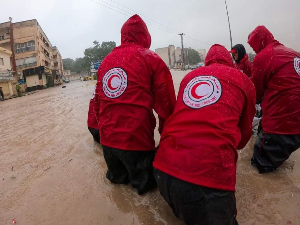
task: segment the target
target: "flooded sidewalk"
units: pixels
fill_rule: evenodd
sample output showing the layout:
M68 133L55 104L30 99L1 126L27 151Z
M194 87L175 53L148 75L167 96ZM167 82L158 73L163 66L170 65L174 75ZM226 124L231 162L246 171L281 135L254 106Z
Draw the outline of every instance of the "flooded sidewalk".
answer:
M42 90L35 94L0 102L0 147L0 224L10 224L14 218L18 224L31 225L64 225L68 224L77 225L97 224L104 225L139 225L143 224L166 225L183 225L184 223L175 217L170 209L160 195L157 189L140 197L129 185L113 185L105 178L106 166L103 156L101 146L94 141L87 128L87 116L89 101L94 90L95 81L72 81L63 88L59 86L53 88ZM273 225L300 224L300 217L298 212L300 208L300 151L296 151L275 173L265 174L258 174L256 169L249 164L255 139L253 136L246 147L239 152L236 193L239 223L245 225ZM172 71L176 92L178 91L180 82L186 72ZM159 136L156 130L155 135L158 144Z

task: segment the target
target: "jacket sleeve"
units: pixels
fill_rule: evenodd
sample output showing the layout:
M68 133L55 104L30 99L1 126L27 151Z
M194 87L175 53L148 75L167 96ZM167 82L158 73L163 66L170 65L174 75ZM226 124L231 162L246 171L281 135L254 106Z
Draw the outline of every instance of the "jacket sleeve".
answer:
M252 83L248 80L250 82L245 85L247 88L246 92L246 96L244 106L241 117L240 118L239 126L241 133L241 139L239 144L238 145L237 149L241 149L245 147L245 146L248 142L252 134L252 124L254 116L256 111L255 104L255 98L256 100L255 93L255 89Z
M266 83L268 75L268 69L270 61L271 61L269 57L265 54L263 55L257 55L254 60L253 62L252 73L251 78L250 78L253 83L255 87L256 93L256 100L259 101L261 100L264 94L264 92L266 88Z
M160 56L155 55L154 60L151 64L153 77L152 78L152 83L153 103L154 103L153 107L158 115L159 119L159 130L160 134L162 132L165 121L170 117L173 112L175 106L176 100L174 87L172 77L170 72L168 68L164 62L158 57Z
M99 81L101 81L100 78L100 66L97 73L97 83L95 88L94 105L94 111L97 123L99 126L99 122L100 100L100 92L102 87L102 83Z

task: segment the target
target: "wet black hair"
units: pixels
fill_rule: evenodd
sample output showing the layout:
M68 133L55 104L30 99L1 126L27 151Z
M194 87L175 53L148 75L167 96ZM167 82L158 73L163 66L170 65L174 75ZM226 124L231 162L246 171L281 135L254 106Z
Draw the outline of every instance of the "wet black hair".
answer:
M239 63L241 59L243 59L246 53L246 51L243 45L242 44L238 44L236 45L231 49L235 49L237 51L238 55L238 59L236 60L234 59L236 63Z

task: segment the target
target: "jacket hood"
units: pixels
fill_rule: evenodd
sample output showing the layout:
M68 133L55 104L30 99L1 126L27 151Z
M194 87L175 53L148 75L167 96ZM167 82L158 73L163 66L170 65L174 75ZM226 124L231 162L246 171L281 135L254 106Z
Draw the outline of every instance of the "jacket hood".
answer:
M151 44L151 36L145 23L140 16L136 14L131 17L126 21L122 27L121 32L121 42L122 44L127 43L132 43L137 44L149 49Z
M248 42L255 52L258 53L264 49L264 48L275 40L271 32L264 26L258 26L249 34L248 38Z
M239 44L235 45L232 49L232 50L235 49L238 54L238 59L236 60L234 59L236 63L238 63L243 59L246 54L246 51L243 45L242 44Z
M226 48L225 47L218 44L214 44L209 50L205 59L205 66L208 66L215 63L226 65L232 67L234 67L232 59L230 54Z

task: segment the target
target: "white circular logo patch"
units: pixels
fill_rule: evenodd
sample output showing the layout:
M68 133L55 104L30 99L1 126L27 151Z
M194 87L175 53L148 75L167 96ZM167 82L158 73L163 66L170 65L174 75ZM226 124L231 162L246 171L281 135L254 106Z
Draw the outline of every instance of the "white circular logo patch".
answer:
M183 101L187 106L192 108L197 109L213 104L218 101L221 96L222 92L222 88L220 83L218 79L216 77L210 76L197 76L192 79L186 86L184 90L183 97Z
M116 98L122 95L126 89L127 87L128 80L127 79L127 75L125 71L123 69L119 68L112 68L114 69L110 69L104 76L102 82L103 80L103 91L105 95L109 98Z
M298 75L300 76L300 58L296 58L298 57L294 58L294 67Z

